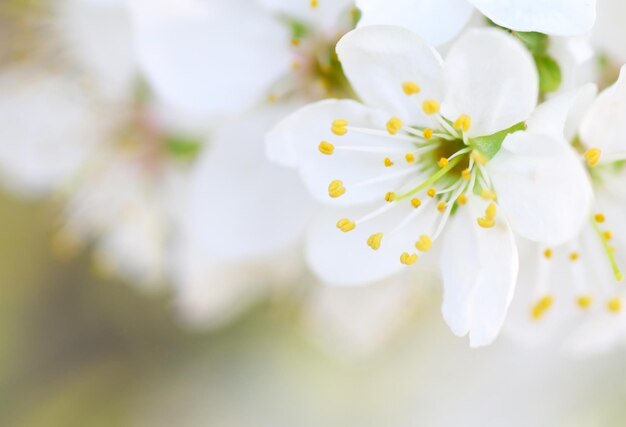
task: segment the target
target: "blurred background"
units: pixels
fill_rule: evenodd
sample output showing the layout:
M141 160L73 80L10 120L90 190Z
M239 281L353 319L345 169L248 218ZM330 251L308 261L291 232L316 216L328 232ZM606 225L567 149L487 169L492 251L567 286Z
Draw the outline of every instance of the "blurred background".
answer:
M439 309L441 296L436 278L423 271L421 283L377 285L362 291L325 289L302 271L276 271L262 258L262 268L220 265L220 273L193 283L189 292L172 265L172 229L180 231L180 196L187 191L184 181L201 148L207 121L193 122L151 99L143 81L135 76L131 50L129 19L122 0L0 0L0 278L0 427L113 427L442 426L626 426L626 363L620 350L587 357L563 352L558 342L524 348L503 336L491 347L471 351L465 341L454 337L443 322ZM182 264L206 267L206 260L189 257ZM212 295L203 285L221 289Z

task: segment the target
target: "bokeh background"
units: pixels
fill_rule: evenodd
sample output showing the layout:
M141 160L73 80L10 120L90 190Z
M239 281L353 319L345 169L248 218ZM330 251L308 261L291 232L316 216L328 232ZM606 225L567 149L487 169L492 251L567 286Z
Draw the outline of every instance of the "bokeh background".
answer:
M0 199L0 427L268 427L555 426L593 427L626 425L626 362L620 350L585 357L563 352L558 342L525 348L503 336L491 347L475 350L451 334L440 316L441 289L427 284L404 307L402 318L376 345L369 345L367 333L361 337L367 351L346 351L340 334L333 334L333 322L318 324L315 333L305 326L299 312L300 290L312 286L308 278L294 279L289 292L263 293L241 314L213 327L191 327L183 321L171 288L166 285L141 287L99 264L89 243L80 251L59 251L58 230L64 211L59 197L25 197L3 180ZM0 72L38 55L41 70L57 63L58 45L41 57L41 40L50 34L54 0L0 0ZM356 326L356 335L364 333Z

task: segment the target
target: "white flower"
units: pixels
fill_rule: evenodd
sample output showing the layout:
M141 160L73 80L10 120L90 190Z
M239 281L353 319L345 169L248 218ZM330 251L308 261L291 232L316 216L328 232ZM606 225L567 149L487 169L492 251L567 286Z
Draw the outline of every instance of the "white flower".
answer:
M219 114L247 109L269 98L279 98L294 91L301 96L311 89L309 80L319 78L320 67L330 67L328 56L335 42L349 27L351 0L315 1L266 0L262 1L244 0L221 1L179 0L134 0L133 5L136 46L143 71L155 90L174 105L194 112Z
M589 168L595 192L594 208L580 234L563 245L558 246L532 245L525 251L527 270L520 278L520 294L508 327L513 335L525 341L540 342L552 337L558 331L567 337L566 345L584 351L599 351L623 341L626 336L623 312L624 291L619 283L623 281L623 269L626 264L626 229L622 223L626 210L626 190L622 187L626 176L623 163L626 159L626 142L622 125L626 119L626 67L623 67L618 81L595 98L595 87L591 85L564 94L539 107L529 125L534 131L554 135L564 135L581 153Z
M592 38L593 42L600 53L608 55L612 59L618 61L620 64L626 62L626 47L623 42L626 32L624 26L624 22L626 19L626 3L621 0L598 0L598 15L597 24L594 28Z
M399 25L416 32L423 38L432 44L441 45L455 38L468 23L475 8L498 25L517 31L535 31L553 35L566 36L581 35L591 30L595 20L595 0L424 0L357 0L356 5L363 11L359 26L387 24Z
M307 255L310 266L325 282L350 285L376 281L417 262L419 252L427 252L451 219L441 259L445 290L443 313L456 335L469 333L472 346L490 343L499 330L512 296L517 274L517 254L512 228L529 239L559 243L574 237L585 219L592 192L584 170L568 146L549 136L516 131L535 109L538 81L532 59L520 43L496 29L471 30L454 45L445 61L415 34L398 27L376 26L360 28L342 37L336 49L349 80L366 105L351 101L329 100L310 105L284 120L268 137L268 150L275 159L283 148L290 146L297 152L296 161L301 177L315 198L336 207L321 216L309 230Z

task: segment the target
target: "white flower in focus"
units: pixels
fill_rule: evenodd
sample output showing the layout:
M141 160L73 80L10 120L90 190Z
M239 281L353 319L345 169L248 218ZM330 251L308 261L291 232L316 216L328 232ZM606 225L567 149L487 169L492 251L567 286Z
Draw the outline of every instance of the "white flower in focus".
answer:
M357 0L356 4L362 12L362 18L358 26L389 24L399 25L416 32L425 40L435 45L441 45L454 39L468 23L475 9L497 24L516 31L528 32L532 31L561 36L581 35L591 30L595 20L596 0L423 0Z
M520 43L496 29L472 30L453 45L445 62L414 33L397 27L364 27L343 36L336 49L349 81L366 105L351 101L326 100L305 107L280 123L267 137L269 156L280 161L280 151L287 151L284 162L296 165L305 184L316 199L335 208L322 214L309 230L307 256L310 266L325 282L354 286L379 280L416 263L447 228L441 261L444 284L443 316L457 335L469 334L472 346L486 345L496 337L513 294L518 264L512 229L532 240L561 243L576 235L586 216L592 193L585 171L570 148L553 137L517 131L536 107L538 80L532 59ZM285 147L297 152L295 159Z
M626 229L622 223L626 210L626 192L623 187L625 178L626 144L622 130L626 114L626 67L622 67L619 81L595 98L595 88L591 85L555 98L539 108L529 123L529 128L548 134L561 134L577 148L588 165L594 186L595 200L593 210L579 235L561 246L530 245L524 253L527 270L520 278L520 292L507 327L513 335L527 342L543 342L559 333L567 337L566 345L580 351L603 351L626 339L623 303L623 270L626 265Z

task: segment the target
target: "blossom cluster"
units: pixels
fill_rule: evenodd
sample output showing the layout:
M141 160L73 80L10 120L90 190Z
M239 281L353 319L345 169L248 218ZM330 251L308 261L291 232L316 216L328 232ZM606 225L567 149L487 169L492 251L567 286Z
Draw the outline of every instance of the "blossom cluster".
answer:
M626 139L621 128L626 119L626 52L623 42L626 10L621 0L69 0L51 3L39 0L40 6L19 15L32 26L7 49L0 77L0 170L5 186L29 196L53 196L63 206L52 246L63 257L90 245L98 268L121 275L143 286L170 283L182 318L193 325L222 324L261 298L288 294L313 332L366 347L376 344L413 313L416 298L430 290L433 276L442 287L442 315L452 331L475 347L491 344L501 332L529 342L558 338L577 350L605 349L626 340L623 274L626 258L626 230L620 225L626 211Z

